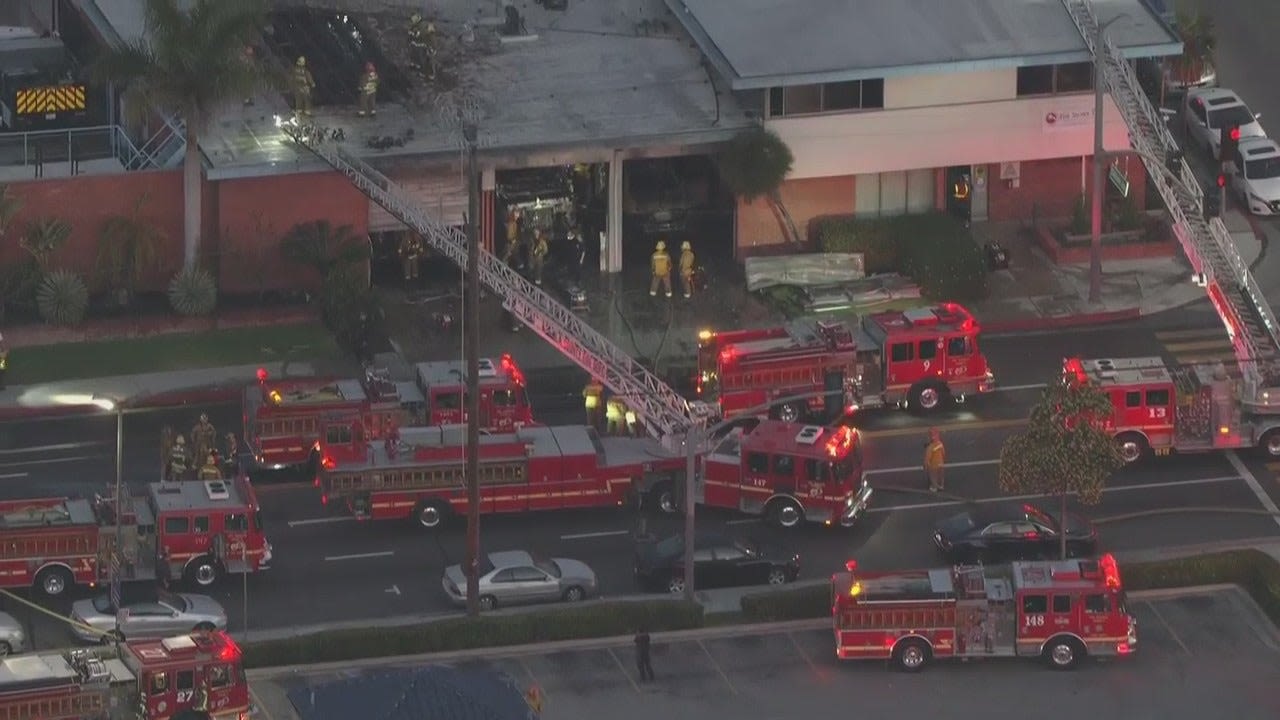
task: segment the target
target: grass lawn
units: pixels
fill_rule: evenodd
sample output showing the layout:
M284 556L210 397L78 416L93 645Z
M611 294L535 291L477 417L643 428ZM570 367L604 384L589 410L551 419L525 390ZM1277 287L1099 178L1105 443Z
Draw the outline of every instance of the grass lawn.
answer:
M327 360L338 356L340 352L329 332L320 324L304 324L219 330L201 333L161 335L137 339L73 343L17 348L11 352L7 381L14 386L72 379L182 370L294 360L301 361Z

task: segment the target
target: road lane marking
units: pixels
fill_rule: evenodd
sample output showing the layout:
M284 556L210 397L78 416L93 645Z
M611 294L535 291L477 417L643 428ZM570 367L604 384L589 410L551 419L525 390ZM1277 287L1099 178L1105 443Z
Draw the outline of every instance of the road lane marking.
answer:
M1233 468L1239 473L1257 497L1263 508L1270 512L1274 522L1280 527L1280 509L1267 493L1253 474L1239 458L1235 451L1228 451L1226 455Z
M336 517L326 517L297 520L287 522L288 527L293 527L354 521L355 517L341 516Z
M978 421L961 421L947 424L927 425L879 430L859 430L859 434L868 439L916 435L925 436L930 427L934 427L943 432L956 432L1014 427L1027 425L1028 418Z
M1162 614L1153 602L1149 601L1145 603L1155 616L1166 629L1177 644L1183 651L1187 655L1191 657L1192 653L1172 626Z
M754 524L760 522L760 518L745 518L741 519L737 519L725 521L724 525L733 525Z
M97 455L74 456L57 458L48 458L36 460L13 460L0 463L0 467L8 467L38 465L42 465L105 459L112 456L101 454Z
M879 469L867 470L863 472L863 477L886 474L897 474L910 472L923 474L924 470L922 465L913 465ZM1000 464L998 459L987 460L969 461L943 464L945 469L968 467L991 465Z
M378 552L354 554L331 556L325 556L324 561L337 561L357 559L367 559L393 556L396 551L383 551Z
M549 700L550 696L546 691L542 684L534 674L529 666L523 658L517 656L514 660L519 664L534 686L537 687L544 700Z
M619 669L637 694L641 694L641 690L635 679L631 676L616 653L614 652L612 648L606 648L607 651L617 665Z
M814 662L809 654L801 646L795 638L794 633L788 632L786 635L796 651L818 678L822 678L826 676Z
M1023 494L966 500L946 501L867 508L866 513L882 513L903 510L930 509L975 504L984 504L1055 497L1055 494ZM1102 493L1110 493L1126 491L1155 489L1191 485L1222 483L1243 480L1239 475L1218 477L1131 485L1104 488ZM885 492L893 489L886 488Z
M0 474L0 479L12 479L23 478L29 476L29 473L23 472L19 472L17 473L12 473Z
M627 535L631 534L630 531L623 530L621 531L607 531L573 534L559 536L561 540L567 540L586 539L608 537Z
M989 392L996 392L1009 392L1038 389L1042 389L1048 387L1047 383L1037 383L1035 384L1029 384L1005 386L1000 386L998 385Z
M722 668L709 651L709 650L701 640L697 640L696 642L706 655L717 672L721 677L734 695L738 694L736 688Z
M0 450L0 455L21 454L50 451L54 451L76 449L99 446L106 444L99 441L86 441L84 442L62 443L28 447L4 449Z

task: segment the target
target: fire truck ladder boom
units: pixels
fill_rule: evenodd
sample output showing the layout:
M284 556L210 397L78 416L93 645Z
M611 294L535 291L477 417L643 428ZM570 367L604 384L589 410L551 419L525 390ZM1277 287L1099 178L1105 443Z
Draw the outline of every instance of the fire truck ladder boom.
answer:
M1180 149L1162 117L1145 96L1134 70L1114 42L1104 37L1102 47L1097 47L1099 24L1089 0L1062 0L1096 61L1102 63L1102 78L1129 130L1131 141L1172 215L1175 233L1194 271L1203 275L1211 302L1226 325L1245 384L1243 396L1247 404L1269 404L1259 398L1263 374L1260 365L1268 365L1280 355L1280 329L1267 302L1220 218L1204 219L1205 197L1198 180L1185 159L1179 159L1173 168L1170 161L1178 155Z
M504 307L543 338L621 397L654 436L673 449L678 449L690 429L707 421L707 408L697 403L691 403L570 310L491 253L481 249L479 273L481 282L503 298ZM373 167L303 128L286 122L281 129L293 140L345 176L364 194L421 235L432 248L465 269L468 257L468 240L460 231L431 219L392 182Z

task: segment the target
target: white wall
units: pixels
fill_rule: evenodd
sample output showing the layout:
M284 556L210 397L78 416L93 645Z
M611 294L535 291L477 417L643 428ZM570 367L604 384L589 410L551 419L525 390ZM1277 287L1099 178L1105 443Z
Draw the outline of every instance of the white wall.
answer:
M1093 93L988 102L772 119L767 123L789 146L796 160L790 178L797 179L1013 161L1023 161L1093 155ZM1104 147L1111 151L1129 148L1128 132L1114 104L1107 97L1104 115ZM1046 124L1047 114L1075 114L1075 120Z
M1005 68L993 70L958 73L928 74L886 78L884 82L884 108L897 109L1016 99L1017 81L1017 68Z

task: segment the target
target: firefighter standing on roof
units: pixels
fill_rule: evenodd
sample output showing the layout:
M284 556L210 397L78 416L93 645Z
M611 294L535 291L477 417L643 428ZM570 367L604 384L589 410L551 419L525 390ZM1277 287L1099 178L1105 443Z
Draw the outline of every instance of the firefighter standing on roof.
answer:
M206 414L201 414L197 422L193 427L190 434L193 446L193 457L202 463L207 455L216 448L217 432Z
M312 92L316 84L307 66L306 56L298 56L292 75L292 87L295 103L295 110L298 114L308 116L312 115Z
M618 435L621 431L625 413L625 405L620 398L614 397L610 397L606 404L606 434L611 435Z
M652 276L649 294L656 298L660 286L668 299L672 296L671 273L671 260L664 241L658 241L651 257L651 268Z
M359 105L358 116L373 116L377 114L376 105L376 100L379 82L379 77L373 62L367 62L358 88L359 96Z
M520 235L521 211L517 208L513 208L508 213L506 224L506 245L504 249L503 262L512 268L518 264L518 255L521 245Z
M681 280L683 296L687 299L692 297L695 265L696 259L691 247L691 243L687 241L683 241L681 248L682 251L679 262L679 272Z
M545 231L539 230L531 253L531 269L535 283L542 286L542 279L545 260L549 252L549 246Z
M409 231L403 236L399 250L402 261L403 277L406 282L415 281L418 277L420 259L423 252L422 241L415 232Z
M173 445L170 450L168 461L168 480L175 482L184 480L189 465L185 438L181 435L177 435L174 439Z
M208 452L203 463L198 472L198 479L202 481L218 480L222 478L222 472L216 450Z

